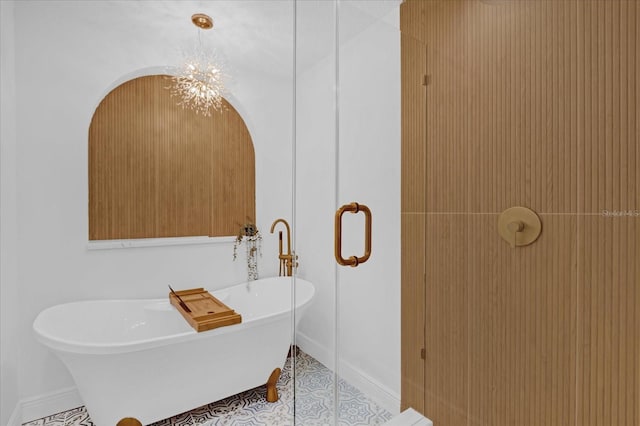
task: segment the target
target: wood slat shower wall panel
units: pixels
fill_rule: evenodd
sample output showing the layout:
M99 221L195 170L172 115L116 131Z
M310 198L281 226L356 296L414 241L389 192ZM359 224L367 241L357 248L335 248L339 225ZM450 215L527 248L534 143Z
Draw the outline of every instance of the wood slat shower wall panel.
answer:
M581 76L584 98L582 104L581 131L583 142L582 152L580 156L581 200L580 211L586 213L600 213L604 211L640 210L640 104L640 30L640 3L636 1L616 0L593 0L580 3L579 15L580 30L583 38Z
M610 217L597 215L580 216L579 257L578 365L577 372L578 406L578 424L590 426L609 424L619 426L635 426L640 424L640 333L640 233L640 219L635 216Z
M640 2L633 0L519 0L408 0L401 5L401 32L428 46L426 64L432 82L427 88L425 197L426 231L424 252L427 278L425 286L425 415L443 426L472 425L640 425L640 245L640 110L640 53ZM497 236L497 213L514 205L524 205L537 211L542 220L542 235L533 245L513 250ZM407 120L417 129L416 97L403 82L403 130ZM418 185L403 178L403 194L413 194ZM404 262L403 277L419 273L408 269L412 262ZM404 56L413 52L403 46L403 64L415 60Z
M538 1L490 2L458 0L444 1L421 1L424 24L424 41L429 45L428 72L432 77L429 99L438 108L429 108L427 159L427 181L434 183L427 193L427 209L432 212L499 212L513 205L526 205L540 212L575 212L577 208L577 141L570 136L576 133L577 103L570 101L577 98L578 85L573 83L572 60L575 68L577 37L576 31L571 31L577 12L576 1L542 2Z
M424 8L427 2L423 1L404 1L400 9L400 23L402 35L409 36L423 43L426 43L426 28L424 24L424 15L425 11Z
M473 286L469 281L467 266L471 254L466 245L460 243L468 237L470 231L466 215L450 215L426 214L426 234L424 251L426 259L425 314L425 336L426 358L424 363L425 383L425 413L436 425L465 425L467 417L469 398L469 358L471 354L469 327L469 305L478 302L471 299L470 290Z
M578 309L577 406L578 423L586 425L613 424L623 426L640 424L640 297L639 292L640 230L640 124L640 61L638 51L640 47L640 4L636 1L617 0L607 1L596 0L579 3L579 30L581 37L579 80L583 88L580 121L581 149L579 157L580 218L579 249Z
M425 365L420 353L425 346L424 336L425 312L425 290L424 286L425 274L425 259L424 255L425 239L425 215L421 213L402 213L402 237L401 280L402 284L401 295L402 310L401 315L401 326L402 330L401 339L401 409L413 408L418 411L424 412L425 396Z
M255 161L252 141L244 122L235 109L225 101L225 112L213 112L209 118L177 106L166 87L168 83L165 75L139 77L121 85L108 94L95 111L89 131L89 240L192 236L205 235L213 236L236 235L241 224L250 219L255 222Z
M426 186L425 176L426 164L426 87L423 83L426 70L426 54L427 48L421 41L403 33L401 37L401 48L404 53L401 65L403 98L401 103L402 125L401 129L402 135L401 160L403 165L401 173L402 190L401 203L401 212L406 213L418 212L422 213L426 211L425 200Z
M546 229L535 244L514 251L495 231L498 214L458 215L466 218L467 222L469 255L465 264L468 284L468 309L467 346L460 350L468 353L469 391L468 421L470 425L554 425L561 426L573 424L575 417L575 355L576 269L575 246L577 221L573 215L540 215Z
M424 281L425 277L424 253L425 237L425 213L426 128L425 124L426 106L426 88L423 83L426 70L426 45L409 33L403 32L401 36L401 48L403 52L401 65L402 81L402 137L401 156L403 164L401 178L402 183L401 200L401 234L402 248L401 273L402 277L401 298L403 307L401 317L402 330L401 339L401 408L405 409L411 407L423 413L425 401L425 367L421 353L424 347L425 305ZM413 16L404 14L404 18Z

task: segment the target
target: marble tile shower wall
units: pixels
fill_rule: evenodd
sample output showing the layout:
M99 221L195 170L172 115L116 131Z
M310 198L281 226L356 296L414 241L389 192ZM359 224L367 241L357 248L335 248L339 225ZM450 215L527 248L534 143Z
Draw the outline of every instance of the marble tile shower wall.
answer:
M276 426L294 425L293 415L295 403L295 424L306 426L332 425L334 421L334 380L333 373L312 357L300 351L296 361L296 394L294 399L293 378L291 368L291 358L287 359L277 386L280 398L276 403L266 402L264 385L250 390L155 423L151 426ZM338 408L339 426L371 425L381 425L391 419L391 414L371 401L361 391L340 379L338 385L339 399ZM22 426L95 426L84 406L26 423Z

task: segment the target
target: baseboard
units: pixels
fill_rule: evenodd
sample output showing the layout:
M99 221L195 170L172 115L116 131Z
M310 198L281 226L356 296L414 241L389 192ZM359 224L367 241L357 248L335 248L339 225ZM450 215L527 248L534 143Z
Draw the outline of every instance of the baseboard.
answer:
M328 350L325 346L321 345L316 341L303 333L298 332L296 335L296 339L295 343L298 347L321 363L326 367L333 371L335 370L334 365L334 356L333 352Z
M339 372L341 377L346 381L357 388L368 396L375 402L393 415L400 413L400 396L378 381L351 364L342 360L339 365ZM313 339L302 333L296 333L296 344L300 349L314 358L333 371L335 371L334 364L334 354L325 347Z
M28 422L79 407L84 405L76 387L75 386L24 399L20 402L22 423Z
M5 426L21 426L22 422L22 404L18 403L14 409L11 416L8 421L7 425Z
M368 396L375 402L393 415L400 413L400 397L385 386L376 380L348 362L342 361L339 368L340 376L346 381L360 390Z
M403 412L386 423L385 422L385 426L433 426L433 423L428 419L413 409L409 408Z

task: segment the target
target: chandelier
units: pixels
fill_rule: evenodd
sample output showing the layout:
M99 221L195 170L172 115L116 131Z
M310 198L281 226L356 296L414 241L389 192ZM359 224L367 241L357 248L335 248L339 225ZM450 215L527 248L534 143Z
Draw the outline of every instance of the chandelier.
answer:
M225 90L224 81L225 76L221 65L213 50L204 48L200 38L201 30L207 30L213 28L213 20L205 14L193 14L192 21L198 28L198 44L185 53L185 59L174 75L170 77L172 83L170 87L172 96L177 96L179 100L178 105L193 110L197 113L207 116L211 116L211 109L223 110L223 94Z

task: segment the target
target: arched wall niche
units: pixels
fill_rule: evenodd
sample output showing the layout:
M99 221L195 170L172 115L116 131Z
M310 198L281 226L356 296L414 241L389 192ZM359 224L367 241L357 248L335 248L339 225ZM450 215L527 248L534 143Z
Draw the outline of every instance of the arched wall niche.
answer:
M240 226L249 220L255 222L255 155L252 139L243 118L228 101L224 101L225 109L221 112L213 111L209 118L177 105L177 101L166 88L169 83L167 75L143 75L124 82L109 92L96 108L89 129L89 240L100 240L206 236L237 236Z

